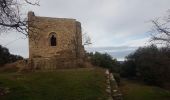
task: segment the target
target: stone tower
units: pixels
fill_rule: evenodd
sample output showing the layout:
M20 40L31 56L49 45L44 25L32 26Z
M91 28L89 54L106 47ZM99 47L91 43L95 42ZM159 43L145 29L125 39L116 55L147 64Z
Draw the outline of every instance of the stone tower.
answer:
M81 23L77 21L74 19L61 18L57 18L43 17L35 16L34 12L29 12L28 15L28 19L29 47L29 56L30 66L31 66L36 69L50 69L65 68L69 68L76 67L82 63L83 63L84 52L84 48L82 44L82 40Z

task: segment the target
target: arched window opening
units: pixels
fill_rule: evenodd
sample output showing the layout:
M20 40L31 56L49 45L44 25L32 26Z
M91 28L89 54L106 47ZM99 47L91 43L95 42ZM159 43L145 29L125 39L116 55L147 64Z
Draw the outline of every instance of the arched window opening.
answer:
M52 32L49 36L50 46L56 46L57 44L57 42L56 33Z
M56 46L56 38L53 34L50 40L51 40L51 46Z

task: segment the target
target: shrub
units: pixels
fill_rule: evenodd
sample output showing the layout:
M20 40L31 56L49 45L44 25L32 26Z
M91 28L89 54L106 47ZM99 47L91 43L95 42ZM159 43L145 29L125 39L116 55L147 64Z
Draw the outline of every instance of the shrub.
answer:
M120 74L118 73L114 73L114 77L118 85L120 85L121 77L120 79Z
M21 56L10 54L9 50L7 48L3 47L0 45L0 66L4 65L5 64L15 62L15 61L23 59Z
M136 76L143 80L145 82L149 84L155 85L159 85L160 87L163 83L168 82L170 82L169 78L170 80L170 48L166 47L160 48L158 48L154 45L149 46L140 48L139 48L133 53L126 57L127 60L122 69L122 74L120 75L127 76L133 77Z

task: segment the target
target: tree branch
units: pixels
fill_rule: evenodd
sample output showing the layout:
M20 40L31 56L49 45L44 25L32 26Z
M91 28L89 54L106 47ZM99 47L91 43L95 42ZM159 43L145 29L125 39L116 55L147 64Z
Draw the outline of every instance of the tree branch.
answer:
M27 0L25 0L25 2L31 5L35 5L40 6L39 3L39 1L38 1L34 3L31 2Z
M170 20L169 22L170 16L170 11L169 14L167 18L167 20L163 20L162 18L162 20L158 19L156 20L152 20L153 25L154 27L153 31L155 31L153 32L158 34L152 34L151 42L152 41L160 41L158 42L162 41L161 42L166 44L170 44L170 29L169 31L170 27L169 24L170 26Z
M10 28L19 27L19 24L10 24L0 23L1 26L10 27Z

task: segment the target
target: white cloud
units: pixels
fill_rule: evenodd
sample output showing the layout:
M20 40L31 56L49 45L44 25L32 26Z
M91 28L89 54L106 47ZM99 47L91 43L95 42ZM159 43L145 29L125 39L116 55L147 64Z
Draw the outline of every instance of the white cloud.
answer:
M28 58L29 53L28 50L28 39L22 34L18 34L14 32L9 32L11 33L4 33L0 35L0 45L1 45L8 48L11 53L14 54L21 55L26 58Z
M151 44L150 41L150 37L145 37L147 38L144 38L133 40L126 41L125 43L119 45L122 46L126 46L133 47L137 47L146 46Z
M78 20L82 23L82 26L84 31L89 33L90 37L92 38L93 46L103 47L110 46L143 46L147 44L146 42L149 38L149 36L150 35L146 36L146 32L150 31L151 27L151 25L148 20L150 20L157 17L165 15L166 10L169 9L170 0L41 0L40 3L41 6L24 6L23 9L24 11L33 10L37 16L42 16L55 17L59 17L74 18ZM20 40L13 43L8 46L11 52L23 55L24 57L28 56L28 44L27 40ZM15 34L16 35L8 35L7 38L9 38L4 40L2 36L0 34L0 44L5 44L10 41L15 39L19 36Z

